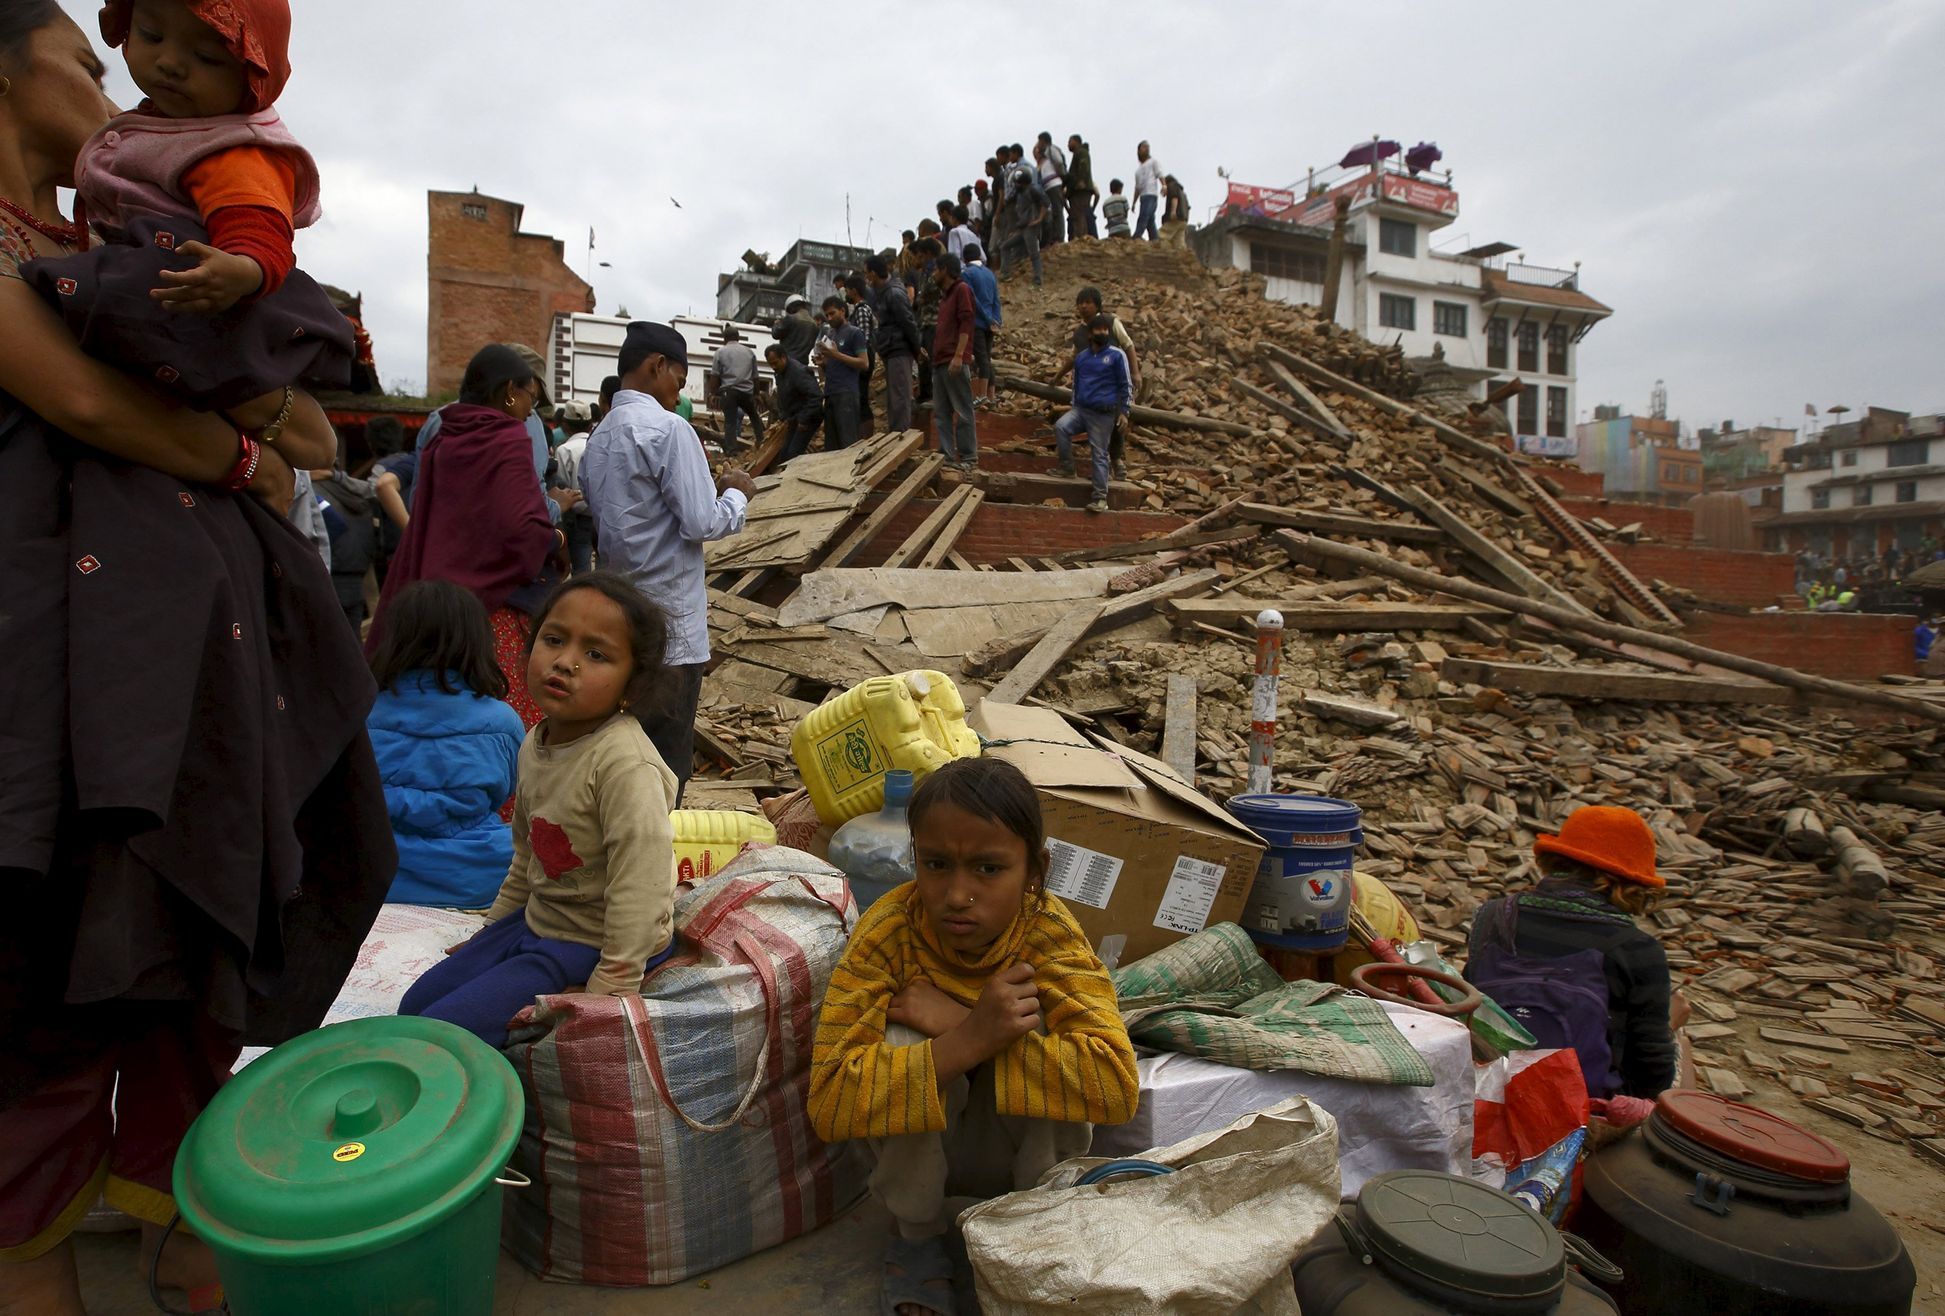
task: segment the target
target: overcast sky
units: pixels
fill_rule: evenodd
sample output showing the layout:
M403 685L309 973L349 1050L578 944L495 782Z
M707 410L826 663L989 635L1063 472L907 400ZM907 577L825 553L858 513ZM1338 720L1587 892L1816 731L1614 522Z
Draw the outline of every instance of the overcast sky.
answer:
M751 247L777 255L799 237L839 240L850 239L879 246L974 176L995 143L1077 131L1093 145L1097 178L1130 177L1139 138L1185 183L1199 220L1221 196L1220 165L1239 181L1283 186L1371 135L1439 143L1461 196L1461 216L1436 240L1512 241L1535 263L1582 267L1584 289L1616 310L1582 345L1580 409L1608 400L1644 412L1655 379L1666 379L1671 413L1690 424L1800 422L1805 404L1945 408L1939 307L1945 304L1945 166L1936 71L1945 52L1945 2L1904 0L1439 5L1373 0L1354 6L1295 0L1120 0L1112 5L993 2L949 7L950 29L911 4L644 4L637 0L299 0L283 116L322 166L326 219L299 237L299 261L318 279L361 291L386 382L415 388L425 377L426 191L471 189L526 203L526 229L562 237L578 270L594 229L598 310L652 317L713 312L716 278ZM109 92L125 106L138 97L115 56ZM92 37L96 5L62 0Z

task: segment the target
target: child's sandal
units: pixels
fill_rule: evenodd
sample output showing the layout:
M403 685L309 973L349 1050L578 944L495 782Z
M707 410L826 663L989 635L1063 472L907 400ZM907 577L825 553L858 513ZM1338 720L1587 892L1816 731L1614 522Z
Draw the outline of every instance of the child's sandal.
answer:
M958 1316L953 1286L953 1265L943 1235L920 1239L895 1238L888 1246L884 1259L884 1267L897 1267L904 1273L894 1276L887 1272L883 1278L881 1316L896 1316L899 1305L915 1306L942 1316Z

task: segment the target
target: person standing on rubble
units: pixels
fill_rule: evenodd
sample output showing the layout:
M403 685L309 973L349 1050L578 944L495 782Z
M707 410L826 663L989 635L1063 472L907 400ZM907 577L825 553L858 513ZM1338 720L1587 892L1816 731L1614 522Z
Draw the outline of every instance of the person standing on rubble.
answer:
M1048 202L1047 214L1042 223L1041 243L1043 247L1057 245L1064 240L1066 209L1066 163L1064 155L1052 142L1050 133L1042 132L1033 149L1037 175Z
M1104 311L1100 289L1088 285L1076 294L1075 306L1077 322L1073 337L1073 355L1056 379L1057 384L1074 371L1079 357L1089 349L1092 322ZM1122 352L1127 362L1132 398L1140 397L1141 378L1137 353L1132 338L1118 317L1110 314L1112 343ZM1127 419L1125 413L1117 415L1109 448L1113 479L1126 479L1125 450Z
M1139 214L1132 234L1136 238L1146 237L1152 241L1159 241L1159 235L1156 224L1162 188L1162 173L1159 165L1151 156L1149 142L1141 141L1137 149L1138 165L1134 181L1134 190Z
M713 479L697 432L674 413L688 370L687 346L680 332L668 325L637 321L629 325L618 360L621 384L612 409L591 437L581 464L581 481L595 515L604 568L620 572L666 616L668 627L664 677L658 698L637 709L638 721L678 782L670 807L679 807L682 790L693 769L694 725L704 671L710 657L703 545L741 532L754 482L746 472L732 468ZM782 355L781 343L768 350Z
M978 455L975 414L971 391L972 340L976 321L976 312L970 287L962 278L960 261L949 255L939 255L932 275L940 293L939 315L932 346L933 410L941 446L949 465L966 472L976 468Z
M822 304L826 327L818 342L816 352L823 375L827 451L845 449L859 437L861 377L868 365L866 340L862 332L848 322L846 301L832 294Z
M867 437L877 432L871 400L872 379L877 363L877 318L868 293L867 285L862 275L853 273L841 280L841 292L847 303L847 320L863 334L866 346L866 366L860 381L859 395L860 409L860 435Z
M743 416L747 414L752 420L758 441L762 439L763 423L755 396L758 373L755 352L741 340L740 332L732 325L723 329L724 344L714 353L705 383L705 402L722 412L724 440L732 449L740 445Z
M889 262L880 254L866 259L864 279L877 299L874 309L878 323L877 354L885 363L887 428L891 432L903 432L912 429L914 364L923 343L914 313L902 282L893 278Z
M1185 190L1175 176L1167 175L1164 180L1164 207L1162 227L1162 240L1171 246L1182 247L1186 245L1185 235L1189 220L1189 205Z
M806 451L824 423L824 409L816 378L808 367L789 357L780 344L772 343L766 350L766 359L775 376L776 404L781 419L786 428L785 441L776 463L780 466Z
M975 308L973 391L975 407L983 406L990 398L997 383L991 353L992 342L1003 324L1001 300L997 278L983 263L983 250L976 241L966 246L962 277L972 290Z
M1032 266L1034 287L1042 287L1041 233L1050 207L1048 198L1033 167L1021 164L1022 147L1009 147L1010 165L1006 176L1009 247L1002 249L1001 278L1012 269L1011 252L1023 248Z
M794 294L786 303L784 316L777 321L771 333L790 358L804 365L809 365L809 355L820 334L818 324L811 314L808 298Z
M919 264L907 280L919 328L921 342L930 343L936 331L940 292L932 275L937 261L944 253L944 247L930 221L921 223L921 235L913 247L913 253ZM919 405L927 405L932 399L932 380L929 372L921 372L918 379L917 401Z
M1076 133L1069 137L1066 177L1066 195L1069 208L1069 238L1098 236L1094 207L1098 194L1091 172L1091 152L1086 142Z
M1072 476L1075 471L1072 448L1072 437L1085 428L1089 438L1092 469L1092 495L1086 510L1096 514L1107 511L1111 439L1116 423L1131 404L1133 390L1127 357L1112 343L1113 317L1098 313L1087 326L1087 349L1076 354L1074 365L1073 406L1055 425L1059 457L1056 474Z

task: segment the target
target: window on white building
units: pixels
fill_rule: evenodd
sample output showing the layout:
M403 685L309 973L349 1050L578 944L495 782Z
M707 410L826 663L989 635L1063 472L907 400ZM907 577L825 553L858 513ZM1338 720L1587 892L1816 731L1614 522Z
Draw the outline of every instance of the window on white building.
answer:
M1917 481L1913 480L1897 481L1895 493L1895 501L1899 503L1908 503L1917 501Z
M1811 491L1811 505L1814 510L1821 510L1829 508L1831 499L1830 490L1825 488Z
M1464 304L1434 301L1434 333L1440 335L1463 337L1468 335L1468 307Z
M1537 435L1539 431L1539 423L1540 399L1538 385L1526 385L1521 389L1517 426L1517 432L1522 435Z
M1385 218L1379 220L1379 247L1382 252L1411 258L1416 256L1417 226L1407 221Z
M1903 440L1890 444L1886 464L1891 467L1918 465L1924 464L1927 459L1928 441L1922 438Z
M1546 337L1547 343L1547 373L1556 376L1568 375L1568 332L1565 326L1556 324L1548 329Z
M1527 323L1520 326L1517 334L1518 348L1518 369L1522 372L1538 373L1539 367L1539 343L1540 331L1538 323Z
M1506 369L1507 363L1509 330L1506 320L1502 317L1494 317L1489 322L1487 328L1487 364L1489 369Z
M1841 453L1840 462L1843 467L1856 467L1858 460L1858 452L1854 448L1845 450Z
M1253 242L1250 246L1250 271L1266 277L1287 279L1305 283L1322 284L1325 277L1325 257L1313 253L1297 251L1265 243Z
M1565 437L1567 433L1568 391L1565 387L1550 386L1547 391L1546 432L1550 437Z
M1415 331L1415 318L1416 302L1414 297L1380 293L1379 315L1381 327Z
M1873 498L1872 486L1868 484L1860 484L1853 490L1853 506L1863 507L1871 505Z

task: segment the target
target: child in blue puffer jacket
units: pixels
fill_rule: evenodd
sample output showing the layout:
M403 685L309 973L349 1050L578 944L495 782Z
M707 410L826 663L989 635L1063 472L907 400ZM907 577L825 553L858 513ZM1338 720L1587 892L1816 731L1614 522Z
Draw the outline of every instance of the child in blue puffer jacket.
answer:
M448 581L424 580L403 589L391 603L382 640L370 663L381 692L367 720L400 860L388 897L390 902L477 909L491 905L512 863L512 833L498 811L513 793L524 727L518 714L504 700L506 689L486 612L473 593Z

